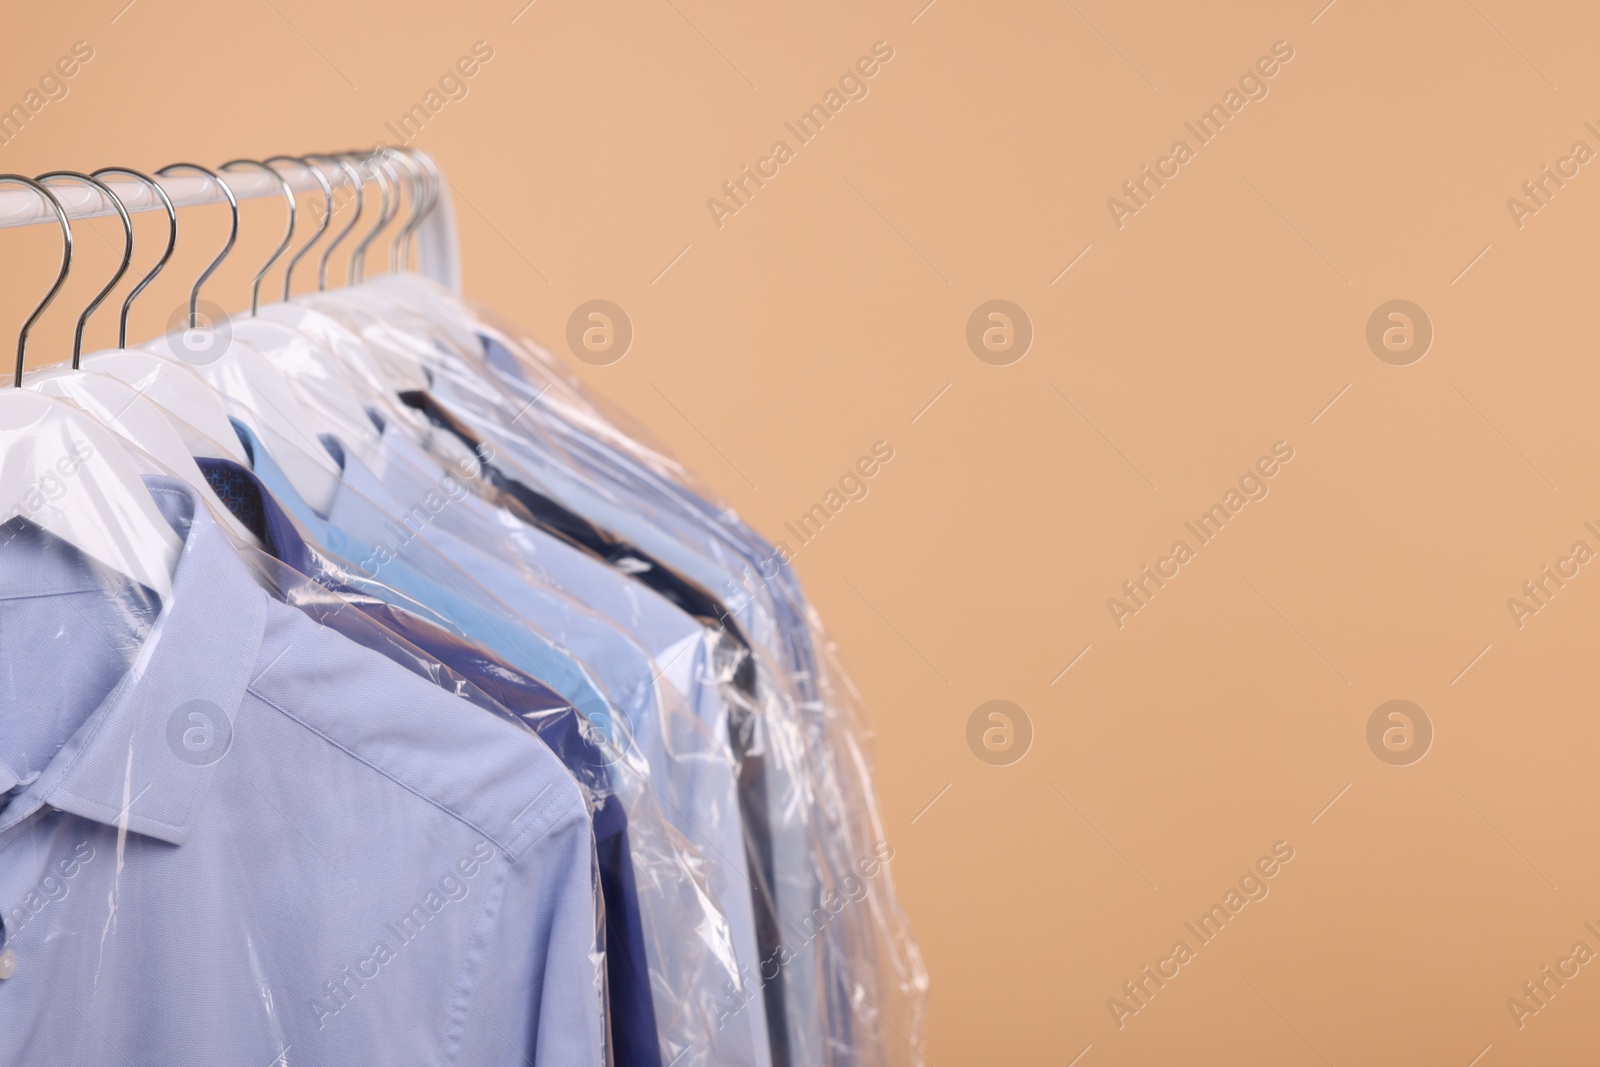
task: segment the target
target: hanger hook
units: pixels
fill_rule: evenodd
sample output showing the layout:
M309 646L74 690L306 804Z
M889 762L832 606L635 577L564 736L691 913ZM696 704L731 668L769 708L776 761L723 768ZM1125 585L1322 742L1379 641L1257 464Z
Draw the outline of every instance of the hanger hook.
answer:
M177 233L177 217L175 208L165 190L150 177L138 171L121 167L104 167L92 173L94 177L110 174L118 174L131 177L147 185L162 202L169 220L169 234L165 251L149 272L131 289L122 306L119 319L118 338L118 348L126 348L128 318L134 301L162 270L170 259L175 248Z
M355 227L361 217L364 201L364 195L359 174L351 164L338 157L326 155L306 155L305 160L325 160L334 164L344 172L345 176L351 183L356 196L356 206L350 222L337 234L323 252L319 263L318 290L325 292L329 260L334 250Z
M409 240L412 232L419 223L425 206L424 189L426 178L422 169L406 152L386 148L380 153L389 161L403 165L409 173L410 210L405 221L397 232L390 245L390 269L393 274L405 270L409 262Z
M291 244L296 224L297 208L294 191L287 181L274 169L263 162L246 159L236 159L223 164L218 169L224 172L243 165L258 168L269 174L280 185L288 210L286 231L280 243L254 277L251 292L251 316L258 313L260 289L263 279Z
M22 175L12 174L0 174L0 184L12 183L24 185L39 193L53 209L58 221L63 239L63 251L61 263L55 282L22 326L18 338L14 386L21 389L22 384L27 338L33 326L57 296L69 274L72 260L73 240L69 219L64 208L52 192L40 182Z
M328 228L331 222L333 194L331 185L319 168L312 165L304 159L286 155L272 156L264 162L268 165L285 162L293 163L307 170L318 184L324 195L324 201L321 222L314 234L291 258L286 268L283 293L284 302L291 298L292 275L300 261L321 238Z
M399 152L422 168L425 176L423 183L423 200L420 210L416 211L403 232L407 245L404 260L409 270L409 243L411 238L437 207L443 177L430 155L410 147L402 147ZM420 264L422 250L418 247L418 260Z
M379 164L377 152L364 155L352 154L373 176L379 185L381 198L377 224L358 244L352 253L348 270L347 284L353 286L364 279L365 255L367 249L398 213L399 203L398 192L390 176Z
M198 302L202 287L232 250L238 237L240 216L238 202L230 187L212 170L195 164L187 163L173 163L156 171L157 176L165 177L175 170L186 169L196 171L211 179L222 192L230 207L231 217L231 227L227 242L215 258L199 277L192 288L189 303L189 329L198 329Z
M126 273L131 262L134 236L131 219L125 207L104 183L90 175L72 171L60 170L37 175L36 180L42 183L54 180L64 180L80 182L93 188L109 201L119 216L123 225L125 240L124 250L120 264L112 277L93 298L78 317L75 328L71 364L74 371L80 367L82 340L88 319L96 311Z

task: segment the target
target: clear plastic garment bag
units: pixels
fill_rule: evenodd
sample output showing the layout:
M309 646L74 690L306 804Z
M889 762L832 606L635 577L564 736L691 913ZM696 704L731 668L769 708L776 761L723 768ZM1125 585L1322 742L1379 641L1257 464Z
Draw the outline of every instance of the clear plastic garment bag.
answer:
M0 391L0 1020L0 1064L547 1064L766 1067L919 1063L927 975L894 894L893 852L872 791L867 729L851 687L787 560L627 420L586 395L550 352L459 295L449 198L435 163L421 152L387 150L162 168L0 177L0 217L56 227L64 249L48 293L18 332L16 388ZM115 213L124 227L122 263L78 317L71 352L29 352L28 337L71 271L74 219ZM128 339L129 307L169 262L190 210L230 212L230 236L189 288L187 323L160 338ZM242 198L276 198L285 228L235 314L201 297L236 243ZM164 212L169 238L122 299L116 348L82 352L86 323L130 273L137 211Z

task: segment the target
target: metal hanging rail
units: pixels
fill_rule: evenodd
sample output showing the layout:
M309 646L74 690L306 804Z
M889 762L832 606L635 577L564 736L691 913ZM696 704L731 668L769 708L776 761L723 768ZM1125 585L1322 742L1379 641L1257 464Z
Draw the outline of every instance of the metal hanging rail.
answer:
M418 271L453 292L461 292L459 247L448 182L441 180L435 205L415 233L420 261ZM34 225L58 225L55 213L37 194L20 186L0 186L0 229ZM152 175L179 209L227 202L212 180L201 176L178 175L163 177ZM116 215L116 210L103 194L84 183L51 187L71 220ZM229 170L223 177L239 201L282 196L281 186L268 174L253 170ZM104 180L130 213L165 210L157 195L135 179L107 176ZM304 166L283 166L278 171L296 192L321 193L321 187ZM342 171L327 162L307 162L318 169L337 190L349 187Z

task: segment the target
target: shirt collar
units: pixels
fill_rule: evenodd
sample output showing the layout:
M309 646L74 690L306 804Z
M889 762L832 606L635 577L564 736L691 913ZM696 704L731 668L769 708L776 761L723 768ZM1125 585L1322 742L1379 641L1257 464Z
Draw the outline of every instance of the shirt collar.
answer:
M325 437L325 443L341 468L342 476L338 492L329 508L328 521L365 541L376 542L405 532L405 527L398 525L387 531L379 529L386 519L403 523L409 510L358 457L349 452L335 439ZM421 505L430 513L437 509L429 503Z
M256 664L265 623L267 595L250 577L234 548L193 489L172 477L147 477L144 481L159 509L184 541L170 595L127 673L74 733L34 783L12 802L25 811L31 798L86 819L182 845L190 838L203 810L205 796L232 743L234 723Z
M266 488L310 535L312 539L325 545L329 542L327 519L315 511L300 494L252 430L240 420L230 419L250 459L253 473Z
M236 493L248 493L255 518L259 520L267 553L296 572L353 604L368 606L389 605L457 637L462 632L445 617L414 598L362 572L347 560L342 560L312 542L295 515L291 515L258 474L227 459L196 458L197 465L225 503L233 504ZM235 514L244 522L244 514Z

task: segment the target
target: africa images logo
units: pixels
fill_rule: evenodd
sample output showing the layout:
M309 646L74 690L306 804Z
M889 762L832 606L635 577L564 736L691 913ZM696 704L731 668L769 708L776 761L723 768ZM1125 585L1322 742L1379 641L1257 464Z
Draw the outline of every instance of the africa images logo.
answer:
M202 767L217 763L225 756L231 747L233 732L232 722L218 705L203 699L194 699L179 705L168 718L166 737L169 749L179 760L192 766Z

